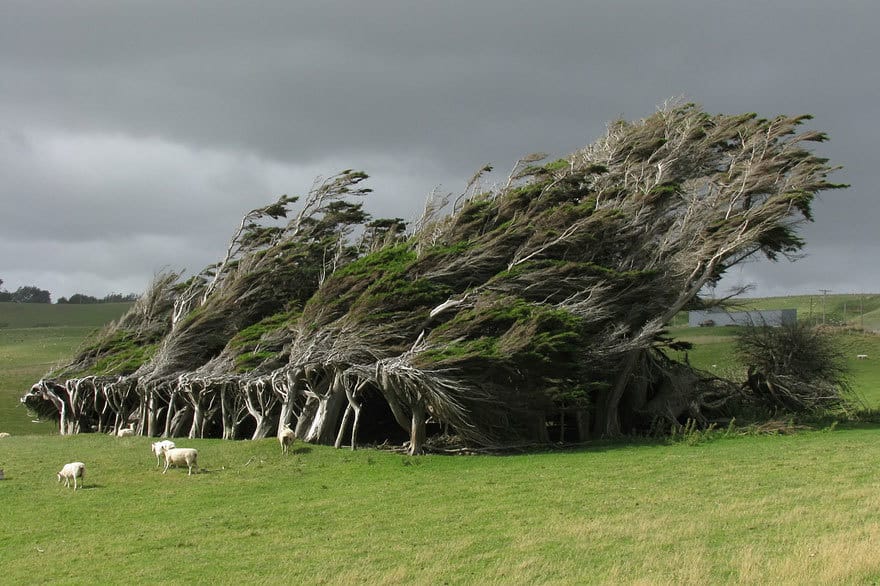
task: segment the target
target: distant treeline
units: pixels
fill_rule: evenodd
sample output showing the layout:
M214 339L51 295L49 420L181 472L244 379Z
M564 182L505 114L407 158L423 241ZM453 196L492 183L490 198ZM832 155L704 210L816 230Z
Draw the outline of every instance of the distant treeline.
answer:
M29 303L51 303L51 293L35 286L22 286L12 293L2 288L3 279L0 279L0 302ZM132 293L127 294L111 293L102 298L98 298L88 295L77 293L68 298L64 297L59 298L56 303L61 304L87 304L133 302L137 300L139 295Z
M24 286L11 293L0 288L0 302L33 303L51 303L51 297L50 292L34 286Z
M83 294L75 293L68 298L62 297L57 300L56 304L85 304L108 303L133 302L138 299L138 295L134 293L130 293L125 295L117 293L112 293L107 295L102 298L98 298Z

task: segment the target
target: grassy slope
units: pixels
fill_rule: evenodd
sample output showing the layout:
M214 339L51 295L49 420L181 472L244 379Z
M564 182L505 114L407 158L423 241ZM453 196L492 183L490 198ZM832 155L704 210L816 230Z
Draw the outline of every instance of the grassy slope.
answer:
M187 477L184 469L161 475L149 450L149 439L86 435L64 438L46 436L0 440L0 463L9 478L0 483L0 561L5 583L121 583L159 581L174 583L267 583L276 580L338 584L447 583L865 583L880 580L880 480L875 463L880 457L880 431L875 428L802 433L794 436L737 437L696 445L595 445L582 451L499 457L409 457L368 450L354 452L297 444L294 454L282 458L275 439L255 442L179 441L198 448L207 473ZM75 494L55 482L54 474L64 462L80 459L87 463L86 488Z
M84 305L74 304L22 304L1 302L0 307L0 330L5 329L54 327L84 327L93 329L116 319L122 315L132 304L126 303L88 304Z
M831 294L824 298L824 307L826 323L837 325L847 324L854 326L863 326L867 329L880 330L880 295L874 294L847 294L835 295ZM823 295L814 295L748 299L743 304L743 309L798 309L798 319L813 319L821 323L823 312Z
M52 433L55 427L48 423L33 424L18 399L55 364L70 358L85 337L105 324L121 316L131 304L58 305L0 303L0 430L14 434L29 433Z

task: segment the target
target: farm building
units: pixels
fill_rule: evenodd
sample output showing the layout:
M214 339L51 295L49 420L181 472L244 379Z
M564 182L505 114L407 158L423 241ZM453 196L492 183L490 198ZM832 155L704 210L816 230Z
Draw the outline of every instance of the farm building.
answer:
M689 312L689 327L708 326L749 325L762 325L777 326L797 323L797 309L780 309L778 310L761 310L734 312L696 310Z

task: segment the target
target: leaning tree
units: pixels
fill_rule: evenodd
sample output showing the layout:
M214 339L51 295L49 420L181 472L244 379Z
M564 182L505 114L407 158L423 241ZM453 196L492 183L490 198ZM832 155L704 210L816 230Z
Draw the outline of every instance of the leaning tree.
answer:
M411 454L423 450L429 425L448 432L473 445L531 443L597 435L611 436L648 426L658 418L698 417L721 413L737 388L672 360L667 350L678 346L665 329L677 312L706 304L699 293L731 267L755 256L792 257L804 246L797 229L812 218L810 205L818 193L843 186L827 181L834 167L806 147L827 138L822 133L801 129L808 116L712 115L693 104L669 104L644 120L612 123L602 138L565 158L547 163L541 154L518 160L505 182L487 189L484 184L488 166L478 171L458 197L430 197L421 218L408 230L399 219L371 221L354 200L368 191L359 185L366 175L348 171L315 185L296 218L280 228L262 225L258 218L285 216L290 197L246 215L223 260L189 282L163 286L160 322L138 339L133 325L107 334L59 375L116 374L130 378L138 398L136 412L143 433L189 433L260 437L294 420L297 435L310 441L357 445L360 427L380 403L392 422L408 434ZM125 373L108 367L114 356L127 357ZM351 232L360 225L360 240Z

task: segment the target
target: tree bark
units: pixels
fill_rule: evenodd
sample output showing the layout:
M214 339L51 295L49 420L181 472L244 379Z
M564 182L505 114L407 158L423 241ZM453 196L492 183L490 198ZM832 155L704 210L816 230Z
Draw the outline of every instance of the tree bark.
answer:
M318 405L317 397L309 396L307 399L296 425L295 432L296 437L303 439L311 425L317 411Z
M204 413L198 400L193 402L193 421L188 436L189 439L201 438L204 422Z
M189 421L193 409L189 406L185 406L176 412L170 423L169 430L169 435L166 437L180 437L184 435L183 431L186 425Z
M154 438L157 434L158 420L158 414L159 408L155 389L151 389L147 391L149 394L149 398L147 404L146 425L147 435Z
M334 448L338 449L341 447L344 437L348 422L353 411L353 407L350 403L345 410L334 445Z
M269 417L260 415L255 417L257 425L255 430L251 438L253 440L263 439L269 436L272 429L272 422Z
M619 404L629 383L631 377L643 350L637 349L628 352L625 357L615 384L610 395L608 396L604 420L604 435L608 437L615 437L620 436Z
M334 390L328 396L322 397L318 397L317 409L308 430L303 438L304 441L328 445L333 444L336 424L339 419L342 410L345 394L338 390Z
M426 412L424 404L417 402L412 408L410 443L409 455L420 455L424 453L424 444L426 437Z
M168 410L166 414L164 430L161 436L166 438L173 437L171 429L173 420L177 416L178 410L175 405L176 395L176 391L172 391L169 399Z

